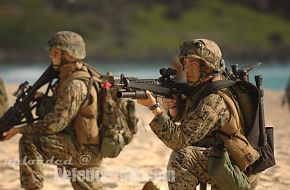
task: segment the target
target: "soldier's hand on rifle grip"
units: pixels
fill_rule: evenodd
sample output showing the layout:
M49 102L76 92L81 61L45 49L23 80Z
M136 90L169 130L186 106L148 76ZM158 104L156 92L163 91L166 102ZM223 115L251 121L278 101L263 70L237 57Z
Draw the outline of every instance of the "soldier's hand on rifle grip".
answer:
M42 98L44 95L44 93L39 91L37 91L34 96L35 101L36 100Z
M137 103L141 104L142 105L147 107L154 106L156 103L156 99L152 94L151 92L147 90L146 93L146 94L148 98L146 99L137 99Z
M168 109L170 116L173 117L177 116L177 96L173 95L173 99L167 98L163 98L163 101L162 101L164 108Z
M169 98L164 98L166 97L162 98L163 102L162 100L163 103L163 106L167 109L172 109L176 108L177 97L175 96L174 95L173 99Z

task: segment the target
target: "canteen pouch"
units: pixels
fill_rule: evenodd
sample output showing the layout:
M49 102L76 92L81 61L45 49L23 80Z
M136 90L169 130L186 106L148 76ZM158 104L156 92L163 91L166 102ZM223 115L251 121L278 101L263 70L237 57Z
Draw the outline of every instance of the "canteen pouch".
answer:
M207 163L207 167L209 175L212 177L217 184L220 189L227 190L249 190L251 186L247 177L239 168L238 166L232 164L230 159L229 157L229 153L224 149L214 149L213 153L210 155Z

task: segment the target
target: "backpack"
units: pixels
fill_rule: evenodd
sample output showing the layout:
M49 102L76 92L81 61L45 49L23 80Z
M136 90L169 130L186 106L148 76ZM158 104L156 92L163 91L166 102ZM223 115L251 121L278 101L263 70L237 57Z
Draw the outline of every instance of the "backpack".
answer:
M97 90L98 94L98 115L97 122L99 127L100 135L100 143L101 153L103 157L114 158L118 156L125 146L131 142L133 135L137 133L137 127L138 119L135 112L135 102L131 100L123 99L117 99L116 93L116 89L112 89L108 79L111 74L102 75L91 66L87 64L84 64L88 69L90 76L88 90L93 87Z
M250 174L255 174L260 172L275 165L274 148L274 142L273 135L274 131L273 127L266 127L264 117L263 91L262 87L262 75L255 76L256 83L257 87L248 81L236 75L229 75L227 80L214 81L207 86L199 96L198 101L205 97L222 89L227 89L231 92L239 110L238 110L243 125L245 130L245 136L248 142L257 150L260 155L259 159L257 160L246 169L245 173Z

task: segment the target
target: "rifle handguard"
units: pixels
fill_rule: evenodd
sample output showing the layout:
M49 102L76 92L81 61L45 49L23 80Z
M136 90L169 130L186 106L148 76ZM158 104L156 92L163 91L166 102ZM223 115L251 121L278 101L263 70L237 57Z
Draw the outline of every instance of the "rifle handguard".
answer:
M125 98L140 99L144 99L148 98L146 94L146 91L142 90L136 90L134 91L118 91L117 94L117 98Z

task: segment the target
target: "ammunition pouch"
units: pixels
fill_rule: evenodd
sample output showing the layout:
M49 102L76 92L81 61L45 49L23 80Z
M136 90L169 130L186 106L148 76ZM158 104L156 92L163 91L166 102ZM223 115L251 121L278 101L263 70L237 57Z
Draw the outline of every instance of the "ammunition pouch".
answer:
M77 136L78 142L83 145L86 144L99 144L99 129L97 125L96 117L85 117L81 115L78 114L74 119L73 122L73 124L75 128Z
M252 164L260 157L259 153L255 150L253 146L251 146L245 136L237 132L237 133L229 137L227 135L220 133L219 136L222 141L224 146L227 150L231 158L239 168L241 171L245 171L247 167L248 167Z

